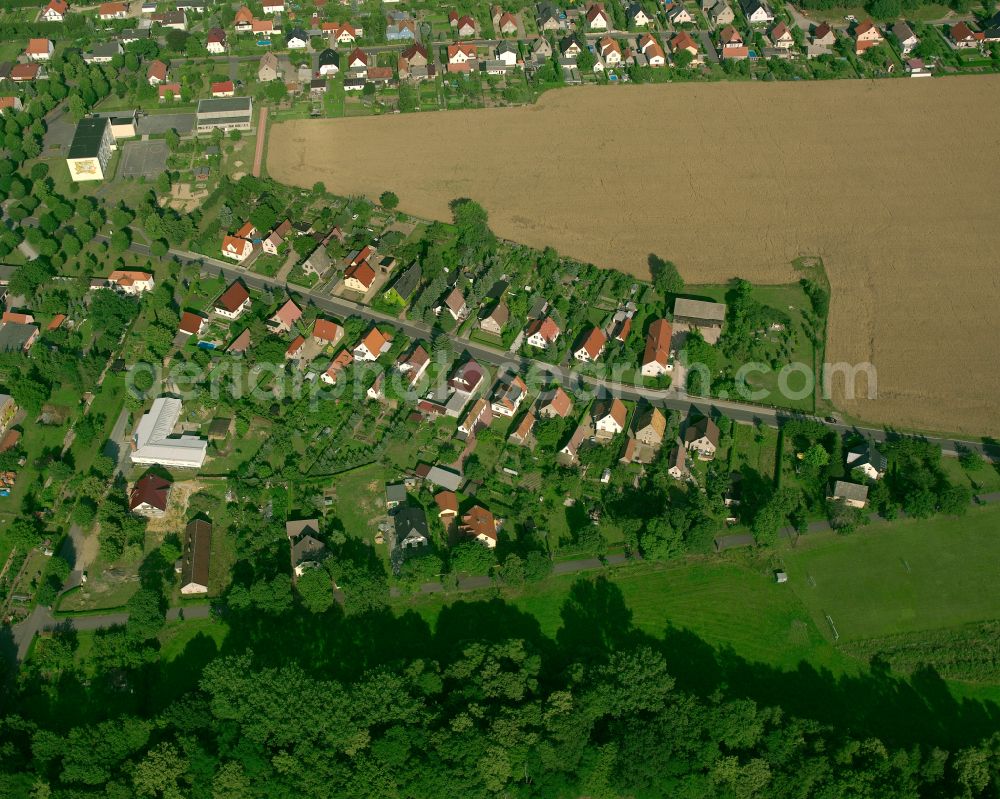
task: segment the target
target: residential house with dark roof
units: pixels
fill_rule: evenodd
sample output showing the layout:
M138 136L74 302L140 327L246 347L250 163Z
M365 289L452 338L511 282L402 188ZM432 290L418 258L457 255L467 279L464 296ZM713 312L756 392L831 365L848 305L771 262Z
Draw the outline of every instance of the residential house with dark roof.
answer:
M716 423L708 417L703 417L693 422L689 420L684 432L684 444L688 452L697 454L700 460L710 460L714 458L720 439L720 431Z
M400 506L392 517L394 526L395 538L395 545L399 550L404 552L409 549L419 549L428 545L430 537L426 515L424 509L418 506L406 503Z
M160 475L148 472L136 481L129 495L129 508L130 512L147 517L158 517L164 515L167 507L171 482Z
M212 526L210 522L200 519L190 521L185 530L181 572L181 594L187 596L208 593L209 584Z

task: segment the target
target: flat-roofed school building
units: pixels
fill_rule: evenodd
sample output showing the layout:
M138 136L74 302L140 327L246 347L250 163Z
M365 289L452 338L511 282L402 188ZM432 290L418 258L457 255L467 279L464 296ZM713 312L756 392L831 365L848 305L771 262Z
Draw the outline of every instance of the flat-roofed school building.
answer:
M112 132L111 121L107 118L86 118L79 122L66 159L72 181L104 180L106 168L112 152L116 149L115 138Z
M230 98L204 99L199 101L197 110L196 129L198 133L209 132L215 129L220 129L224 131L239 130L250 130L252 126L252 100L248 97L232 97Z

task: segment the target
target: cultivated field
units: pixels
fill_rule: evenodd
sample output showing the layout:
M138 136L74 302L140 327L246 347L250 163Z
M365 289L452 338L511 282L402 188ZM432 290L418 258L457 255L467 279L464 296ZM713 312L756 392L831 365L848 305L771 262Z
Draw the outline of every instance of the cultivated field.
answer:
M873 363L878 371L878 400L845 400L842 385L834 389L838 407L867 420L923 429L1000 434L994 399L1000 391L997 343L991 317L1000 293L995 254L1000 250L1000 191L1000 77L958 79L704 84L591 88L547 93L534 107L281 123L271 133L267 167L272 178L306 187L321 179L333 191L374 196L389 188L399 195L401 208L419 215L448 218L448 201L467 196L484 204L499 235L644 276L649 253L675 261L689 283L721 282L737 274L758 282L787 282L795 278L789 262L801 253L823 256L834 291L828 360Z

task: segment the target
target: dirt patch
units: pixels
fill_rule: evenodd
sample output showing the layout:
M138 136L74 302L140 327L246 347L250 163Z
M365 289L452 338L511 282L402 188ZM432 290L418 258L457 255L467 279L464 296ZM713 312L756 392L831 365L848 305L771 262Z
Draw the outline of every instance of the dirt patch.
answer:
M755 281L777 283L797 279L789 263L799 255L823 256L833 287L828 361L872 362L878 370L878 400L846 400L839 386L834 398L842 409L873 422L968 433L1000 433L994 398L1000 387L992 312L1000 293L994 255L1000 247L1000 194L994 189L1000 170L1000 77L979 76L944 80L909 80L692 84L574 89L551 92L533 107L333 120L294 120L274 127L267 163L268 174L282 182L308 187L319 180L340 194L397 192L401 209L423 216L447 218L449 200L469 196L485 205L497 234L538 247L550 245L569 255L644 276L650 252L675 261L689 283L724 281L738 274ZM400 152L401 144L414 155L405 171L385 153ZM976 108L977 124L969 124L969 108Z
M181 183L171 186L170 196L165 203L171 208L183 213L188 213L196 209L208 195L208 191L204 189L193 190L191 184Z
M174 482L171 488L166 511L163 516L150 518L147 528L148 533L162 536L171 533L178 533L182 532L187 521L186 517L190 497L205 488L206 484L197 480Z

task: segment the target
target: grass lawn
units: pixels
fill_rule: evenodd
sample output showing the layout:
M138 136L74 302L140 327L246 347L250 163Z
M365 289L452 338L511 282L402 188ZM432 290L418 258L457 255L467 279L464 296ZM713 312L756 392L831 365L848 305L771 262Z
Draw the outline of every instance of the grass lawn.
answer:
M827 642L793 592L775 583L769 569L748 567L731 561L715 559L668 566L644 565L609 572L609 578L621 593L636 629L661 639L670 627L689 631L716 648L729 647L742 658L786 669L796 668L801 661L840 672L857 670L857 665ZM563 610L572 585L582 579L580 575L566 575L529 588L509 601L519 609L534 616L546 636L556 638L563 623ZM441 608L441 600L423 602L416 609L432 624Z
M386 477L384 468L378 464L372 464L338 475L336 482L337 497L333 506L334 512L343 524L347 535L366 540L373 539L377 526L376 522L385 512L385 483Z
M958 459L953 457L945 457L941 460L942 468L951 482L960 485L969 485L974 492L986 493L1000 491L1000 471L995 467L985 463L981 469L973 471L965 470Z
M786 363L802 363L815 375L815 349L803 330L804 318L803 311L810 309L810 302L804 291L796 282L792 284L754 286L752 297L764 305L775 309L789 317L787 328L795 335L789 358L781 358L782 366ZM763 390L768 392L768 396L759 401L771 405L813 412L817 385L804 397L797 396L808 387L802 372L796 371L787 376L787 386L794 395L785 397L779 388L781 368L764 371L751 371L746 377L746 384L752 391ZM688 293L706 297L718 302L726 302L726 294L731 287L726 285L689 286ZM771 351L778 352L781 333L768 331L767 336L774 343ZM734 364L737 369L742 364Z
M765 426L760 431L760 440L758 441L758 432L753 426L742 424L734 424L733 431L732 455L730 466L733 471L741 471L744 466L757 472L762 478L770 480L774 478L777 455L778 430Z
M950 626L1000 617L1000 590L996 578L996 564L1000 554L1000 541L995 534L1000 524L1000 506L974 509L963 519L940 518L896 522L890 528L879 524L845 539L831 534L800 538L796 549L784 552L784 563L789 576L789 585L808 609L825 636L831 634L824 615L830 614L843 641Z
M170 622L162 629L158 636L161 646L159 656L162 661L169 662L182 654L190 641L198 635L205 635L212 639L219 648L230 630L224 622L213 618L205 618Z

